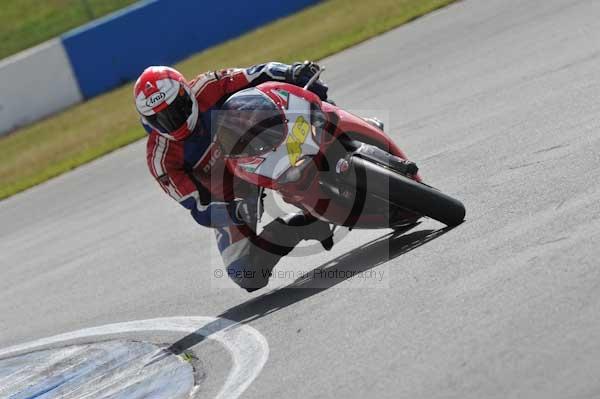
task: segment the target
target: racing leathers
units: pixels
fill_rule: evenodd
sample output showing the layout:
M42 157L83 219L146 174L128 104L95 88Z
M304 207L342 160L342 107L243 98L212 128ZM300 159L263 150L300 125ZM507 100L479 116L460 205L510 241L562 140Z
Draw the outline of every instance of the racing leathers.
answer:
M327 250L332 244L329 226L302 213L276 219L264 227L260 235L256 235L256 219L243 214L242 209L257 209L260 200L258 189L236 178L226 169L223 154L211 133L213 115L232 93L268 81L282 81L302 86L310 79L310 68L302 68L302 64L289 65L271 62L244 69L229 69L204 73L189 83L199 107L199 120L190 136L181 141L171 140L161 135L150 126L141 121L149 135L147 143L147 159L149 170L165 192L187 209L198 224L215 229L218 247L230 278L241 287L251 291L264 287L267 283L272 269L282 256L286 255L303 239L319 239ZM327 85L317 80L310 88L325 101L327 97Z

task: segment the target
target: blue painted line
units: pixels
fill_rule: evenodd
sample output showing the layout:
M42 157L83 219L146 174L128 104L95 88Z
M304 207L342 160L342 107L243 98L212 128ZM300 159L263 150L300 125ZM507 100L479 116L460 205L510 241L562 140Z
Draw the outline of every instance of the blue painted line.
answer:
M38 384L34 387L27 391L34 390L36 392L32 394L26 392L11 396L10 399L34 399L39 398L43 395L52 391L69 381L71 378L61 380L53 385L46 386L46 388L43 388L44 385L47 385L47 383ZM23 394L28 396L22 397ZM41 385L43 387L36 388ZM36 389L40 389L38 392Z

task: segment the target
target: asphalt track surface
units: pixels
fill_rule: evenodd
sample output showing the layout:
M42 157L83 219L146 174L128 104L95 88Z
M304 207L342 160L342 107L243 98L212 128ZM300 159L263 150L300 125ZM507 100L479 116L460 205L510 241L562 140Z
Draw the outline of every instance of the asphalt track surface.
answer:
M390 116L387 130L420 166L426 181L465 201L468 220L455 229L440 232L438 223L426 222L399 237L388 237L386 231L350 232L331 252L286 259L277 270L343 266L347 269L386 272L383 284L357 288L356 279L328 279L299 281L291 287L283 279L254 294L219 286L211 276L219 261L211 231L197 227L185 211L161 193L146 169L143 143L139 142L65 175L0 203L0 348L64 332L111 323L179 315L219 316L251 325L269 341L269 360L243 397L514 398L596 398L600 396L600 154L600 2L567 0L476 0L460 2L325 60L327 79L339 104L352 109L371 109ZM205 373L219 367L219 356L227 355L215 347Z

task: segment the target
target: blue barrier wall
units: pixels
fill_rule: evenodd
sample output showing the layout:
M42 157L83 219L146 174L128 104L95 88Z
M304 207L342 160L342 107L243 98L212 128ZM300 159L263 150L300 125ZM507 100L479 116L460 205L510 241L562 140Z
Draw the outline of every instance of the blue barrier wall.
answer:
M146 66L159 64L168 65L181 60L190 55L227 40L276 19L290 14L315 3L320 0L231 0L225 1L191 0L150 0L65 34L62 39L83 96L89 98L121 85L136 78ZM299 40L302 32L298 32Z

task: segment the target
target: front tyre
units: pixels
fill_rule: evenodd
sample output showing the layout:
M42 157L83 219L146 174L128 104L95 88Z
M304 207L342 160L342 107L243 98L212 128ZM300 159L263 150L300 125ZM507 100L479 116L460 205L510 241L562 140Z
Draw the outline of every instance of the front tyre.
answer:
M464 206L460 201L449 196L434 188L413 180L392 170L359 157L353 156L350 161L350 169L344 175L353 177L357 189L367 193L367 195L373 196L386 200L391 204L436 220L449 226L456 226L464 221L466 211Z

